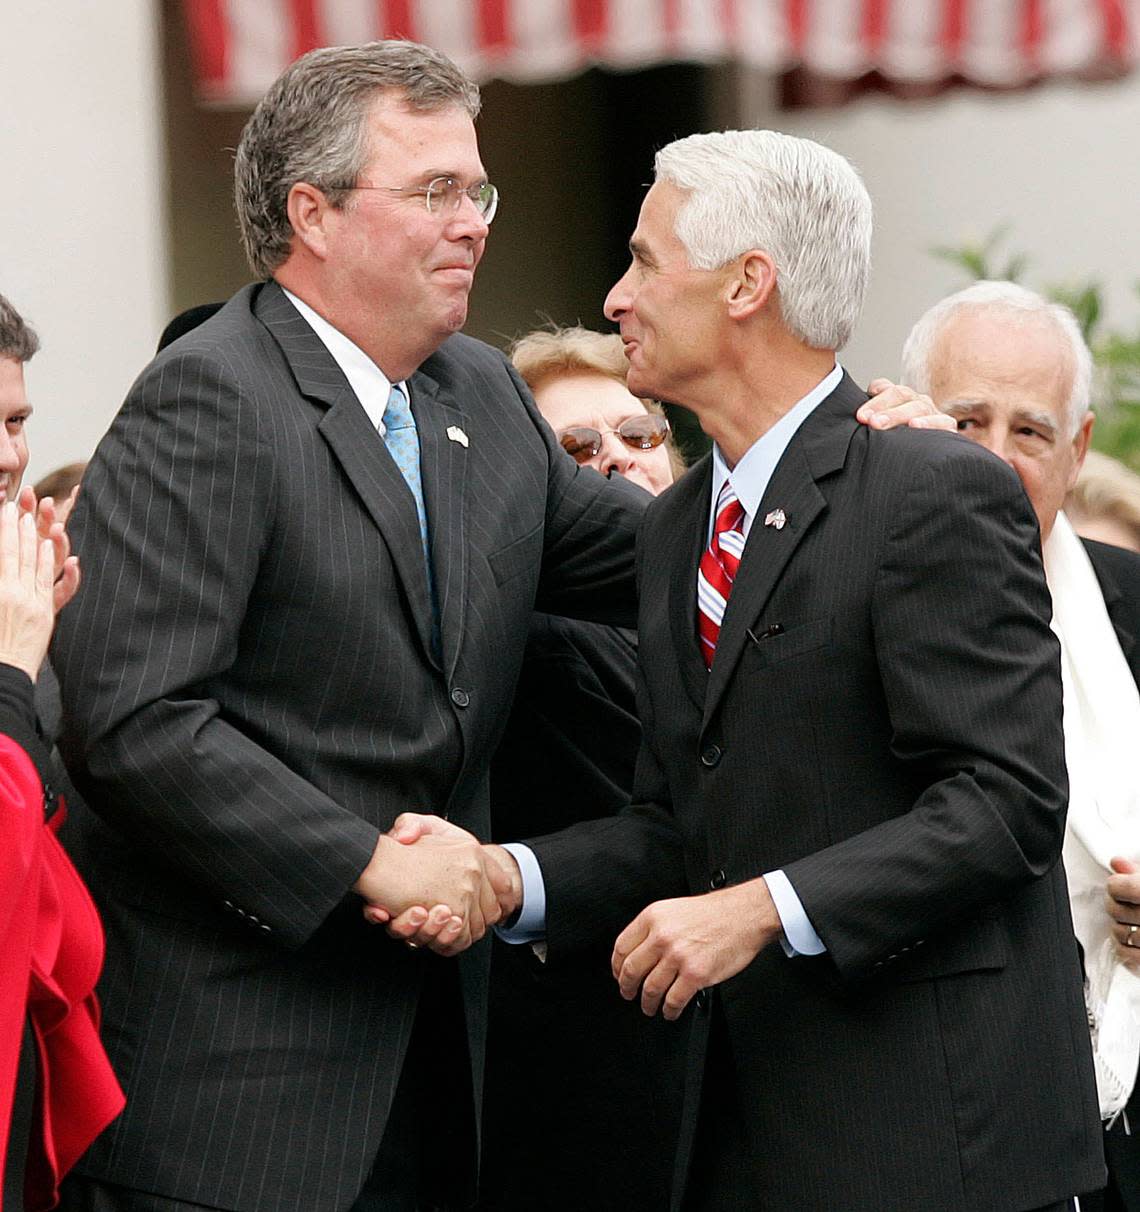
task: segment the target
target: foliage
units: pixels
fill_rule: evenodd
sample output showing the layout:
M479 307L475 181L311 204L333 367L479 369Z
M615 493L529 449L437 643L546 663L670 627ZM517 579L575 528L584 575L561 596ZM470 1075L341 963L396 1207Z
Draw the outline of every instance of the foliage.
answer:
M1093 432L1093 446L1140 471L1140 319L1131 333L1107 328L1103 319L1103 288L1099 282L1091 281L1077 286L1046 284L1041 290L1046 296L1071 308L1093 353L1097 374L1094 398L1098 419ZM933 255L963 270L972 278L1020 282L1031 261L1025 254L1004 254L1000 251L1010 229L1002 225L980 243L969 243L956 247L945 246L932 249ZM1140 301L1140 281L1135 288Z

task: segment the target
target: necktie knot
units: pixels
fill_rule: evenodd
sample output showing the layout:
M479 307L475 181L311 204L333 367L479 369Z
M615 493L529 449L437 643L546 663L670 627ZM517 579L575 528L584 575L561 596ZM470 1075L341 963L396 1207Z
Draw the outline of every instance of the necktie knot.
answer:
M408 398L398 386L393 385L390 389L389 396L382 420L387 431L410 428L414 429L415 425Z

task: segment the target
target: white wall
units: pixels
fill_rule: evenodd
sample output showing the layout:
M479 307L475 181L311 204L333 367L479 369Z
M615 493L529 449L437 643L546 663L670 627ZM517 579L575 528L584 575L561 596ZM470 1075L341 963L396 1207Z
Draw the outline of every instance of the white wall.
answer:
M157 10L153 0L0 0L0 290L37 329L43 346L27 369L30 396L36 409L29 433L29 482L59 464L87 458L141 367L153 352L155 337L168 317L163 192Z
M897 372L901 345L911 324L928 305L968 281L963 274L929 256L931 246L982 238L1002 222L1013 227L1006 246L1032 256L1025 284L1100 279L1107 289L1108 321L1134 332L1140 325L1140 302L1132 288L1140 276L1140 76L1100 85L1057 84L1009 96L960 91L922 105L868 97L845 109L791 115L773 110L768 85L755 79L745 82L744 121L823 141L850 158L861 171L876 206L875 266L864 319L843 360L859 379Z

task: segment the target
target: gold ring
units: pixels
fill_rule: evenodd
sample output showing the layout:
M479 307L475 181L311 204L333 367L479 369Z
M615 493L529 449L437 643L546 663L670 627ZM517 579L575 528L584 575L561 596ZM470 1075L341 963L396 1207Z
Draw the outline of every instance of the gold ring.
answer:
M413 942L409 940L405 940L406 945L409 949L416 950L420 948L420 944Z
M1134 937L1140 928L1140 926L1131 923L1128 928L1128 934L1125 941L1127 946L1131 947L1135 947Z

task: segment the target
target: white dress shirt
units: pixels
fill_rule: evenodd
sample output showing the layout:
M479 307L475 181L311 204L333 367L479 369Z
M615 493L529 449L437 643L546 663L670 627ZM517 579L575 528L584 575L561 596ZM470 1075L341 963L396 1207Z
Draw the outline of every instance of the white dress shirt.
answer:
M369 418L381 436L386 438L386 427L383 420L392 385L402 391L406 398L410 398L406 382L402 381L393 385L376 364L356 345L307 304L287 289L282 288L285 295L315 332L343 373Z
M837 362L827 376L801 399L746 451L733 469L729 469L715 443L712 455L712 475L707 538L711 538L717 500L725 480L729 480L744 511L742 529L746 540L770 479L793 436L811 413L840 383L843 371ZM505 846L519 864L523 888L522 908L513 926L496 930L509 943L536 943L545 936L545 888L540 866L534 853L522 843L510 843ZM789 879L781 869L763 875L782 924L784 949L790 955L814 955L827 950L813 927Z

